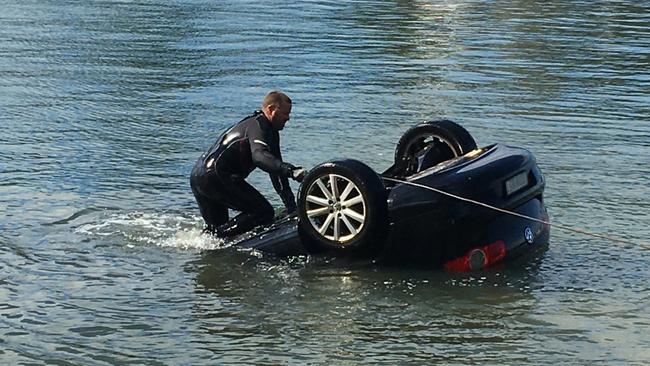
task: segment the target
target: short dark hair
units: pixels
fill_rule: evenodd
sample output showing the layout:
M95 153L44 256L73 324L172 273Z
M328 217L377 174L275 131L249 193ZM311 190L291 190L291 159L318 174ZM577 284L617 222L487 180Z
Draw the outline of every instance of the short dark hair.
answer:
M281 103L288 104L292 104L291 99L287 95L282 92L278 91L271 91L265 96L263 100L262 107L268 106L272 106L279 107Z

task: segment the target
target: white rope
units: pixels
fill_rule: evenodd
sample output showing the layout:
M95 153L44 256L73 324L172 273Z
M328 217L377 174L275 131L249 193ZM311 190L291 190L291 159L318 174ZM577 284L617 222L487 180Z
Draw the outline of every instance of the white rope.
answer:
M634 246L638 246L650 250L650 244L636 242L612 236L606 234L594 233L581 229L574 228L558 224L552 224L548 221L543 220L503 209L470 199L453 194L439 189L408 181L385 177L382 177L383 179L426 189L458 200L470 203L490 209L507 214L527 219L563 230L578 233L589 236L610 240L616 242Z

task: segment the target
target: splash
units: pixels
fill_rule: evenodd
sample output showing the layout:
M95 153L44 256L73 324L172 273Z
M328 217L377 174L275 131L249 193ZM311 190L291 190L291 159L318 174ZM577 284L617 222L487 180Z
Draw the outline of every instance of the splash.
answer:
M224 248L230 246L229 244L222 239L209 235L203 234L200 229L184 229L175 233L171 236L156 244L162 247L169 247L178 248L186 250L212 250Z
M135 247L139 245L152 245L190 250L212 250L226 247L230 245L219 238L202 234L202 220L196 216L189 216L171 213L128 212L128 213L111 214L105 217L97 217L91 222L80 225L74 231L79 234L95 237L104 237L114 239L122 238L126 247Z

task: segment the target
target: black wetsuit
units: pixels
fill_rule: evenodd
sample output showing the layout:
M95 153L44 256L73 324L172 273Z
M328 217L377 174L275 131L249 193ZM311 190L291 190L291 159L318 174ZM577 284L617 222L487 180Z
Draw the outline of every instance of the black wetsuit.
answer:
M191 173L190 184L208 229L222 236L231 236L245 232L257 225L272 222L275 210L262 194L244 180L257 167L269 173L273 185L290 213L295 211L296 203L287 178L291 173L290 164L283 163L280 151L278 131L272 128L270 121L260 112L256 112L230 128L220 136L212 147L198 159ZM228 208L240 211L238 215L228 222Z

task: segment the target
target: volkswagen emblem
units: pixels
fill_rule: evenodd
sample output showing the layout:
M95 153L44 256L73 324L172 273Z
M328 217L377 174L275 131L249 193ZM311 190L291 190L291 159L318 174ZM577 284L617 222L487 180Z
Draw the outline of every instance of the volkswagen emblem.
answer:
M532 229L531 231L530 227L526 227L524 231L524 237L526 241L528 244L532 244L534 239Z

